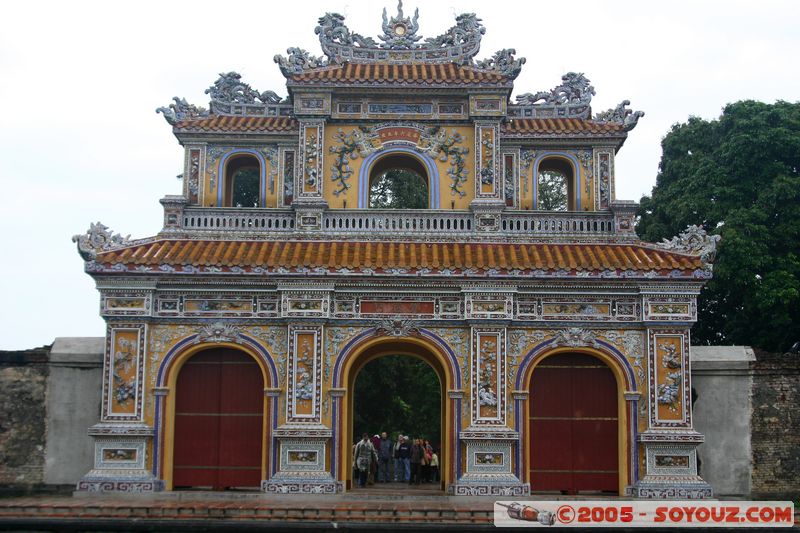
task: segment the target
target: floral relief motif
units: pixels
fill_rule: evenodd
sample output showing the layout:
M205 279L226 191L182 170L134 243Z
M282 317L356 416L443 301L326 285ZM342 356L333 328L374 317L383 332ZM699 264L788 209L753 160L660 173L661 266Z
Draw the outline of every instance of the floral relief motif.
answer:
M582 168L578 172L583 174L583 179L585 186L585 193L587 198L591 197L591 189L593 160L592 151L590 150L579 150L574 153L580 163Z
M643 364L644 354L644 338L643 333L634 331L606 331L602 333L606 340L619 348L631 360L640 383L644 382L645 378L645 372Z
M331 377L330 373L333 366L333 358L338 356L342 346L360 331L358 328L352 327L331 327L326 330L325 347L325 357L324 378L326 382L330 382Z
M530 174L533 163L536 157L536 151L532 150L522 150L520 153L519 168L520 166L520 177L522 181L523 190L523 194L527 195L530 190Z
M111 397L109 415L137 415L137 384L140 377L139 372L140 329L113 329L112 334L111 350L110 357L111 381L110 385Z
M332 192L338 196L350 189L349 178L353 175L353 170L349 164L349 160L355 160L358 156L365 157L379 148L375 145L380 142L379 135L369 128L359 127L346 134L340 127L334 137L339 141L339 145L330 147L330 152L336 155L334 164L331 168L332 172L331 179L338 187Z
M136 363L135 359L138 351L138 345L135 340L123 339L119 339L117 343L117 350L114 355L114 399L117 404L124 407L128 402L134 398L136 393L135 378L127 377Z
M482 185L493 186L495 177L494 174L495 139L495 132L493 127L480 128L480 179Z
M298 354L296 358L296 366L295 399L304 403L311 400L314 396L313 381L313 368L314 348L312 343L313 339L311 336L305 335L299 338Z
M463 142L463 136L454 129L449 136L445 128L434 127L426 130L421 134L417 149L422 152L442 162L450 161L451 165L447 172L451 181L450 185L451 195L465 196L466 192L462 188L467 181L468 171L465 167L465 161L464 156L469 153L469 148L456 146Z
M658 343L658 348L662 355L661 360L661 366L667 370L667 375L664 383L658 384L657 401L661 404L666 405L671 412L678 413L678 401L682 379L682 372L679 370L682 365L676 346L673 343Z
M303 186L303 193L312 194L318 192L319 185L320 161L320 146L321 126L317 125L306 125L303 130L304 134L303 153L303 173L304 177Z

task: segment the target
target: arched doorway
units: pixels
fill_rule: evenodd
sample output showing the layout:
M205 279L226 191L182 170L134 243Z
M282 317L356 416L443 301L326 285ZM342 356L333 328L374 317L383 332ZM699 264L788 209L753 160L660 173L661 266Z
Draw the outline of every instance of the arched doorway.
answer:
M261 166L258 158L248 154L237 154L227 160L225 165L224 180L225 186L224 203L225 207L260 207L263 195L261 188Z
M541 361L534 369L530 385L529 428L530 441L529 452L529 477L532 492L560 492L570 494L581 492L618 492L620 487L620 415L621 411L617 380L611 368L601 359L587 353L556 353Z
M439 475L440 482L437 488L443 489L451 483L455 475L453 414L455 401L448 397L447 391L457 388L456 381L458 377L452 363L447 358L434 344L423 338L413 336L401 338L383 337L373 338L353 348L344 356L339 377L334 383L341 383L343 393L338 428L336 477L344 482L347 489L353 489L353 467L352 454L354 429L354 389L357 377L363 367L373 360L387 356L407 356L419 359L428 364L435 373L440 383L441 443L437 450L440 464Z
M570 161L557 156L544 158L538 165L536 173L536 200L535 209L549 211L574 211L580 208L576 207L575 180L575 171Z
M264 378L260 366L249 354L236 349L222 347L203 350L191 356L179 369L175 387L173 451L172 458L172 488L200 488L216 490L233 489L257 489L264 478L265 436L265 415Z
M392 442L396 443L399 434L409 437L412 445L414 439L423 439L428 441L437 457L441 457L442 413L442 399L444 392L441 379L431 364L419 357L387 354L371 360L362 366L354 380L353 427L352 442L359 440L362 434L380 435L385 431ZM405 481L405 472L399 463L390 458L385 465L390 481ZM438 465L436 472L424 467L420 473L426 484L422 488L431 488L430 483L439 482ZM384 472L379 471L374 482L380 486L381 476Z
M370 169L369 178L369 198L368 207L373 208L418 209L429 209L429 176L424 164L418 158L406 153L390 153L376 161Z

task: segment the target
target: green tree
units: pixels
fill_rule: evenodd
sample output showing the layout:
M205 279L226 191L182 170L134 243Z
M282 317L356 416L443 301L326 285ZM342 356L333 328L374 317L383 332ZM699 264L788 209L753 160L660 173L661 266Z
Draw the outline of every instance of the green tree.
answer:
M371 435L384 431L390 434L400 431L409 436L429 439L435 446L440 443L441 433L441 387L438 376L431 366L421 360L410 356L394 355L379 358L368 363L363 367L356 378L354 397L354 439L359 440L361 434L365 432Z
M708 121L693 116L687 123L674 125L662 142L663 153L656 184L650 197L642 197L637 231L644 240L656 242L677 234L691 224L703 225L709 232L721 235L713 277L699 297L699 319L693 330L693 342L707 344L745 344L772 351L787 350L800 336L800 103L742 101L726 106L720 119Z
M417 173L404 169L390 169L374 178L370 187L370 207L375 208L422 209L428 208L428 195L427 184L424 178Z
M537 197L538 209L554 211L566 211L568 208L568 193L567 178L562 172L551 170L543 170L539 175L537 186Z

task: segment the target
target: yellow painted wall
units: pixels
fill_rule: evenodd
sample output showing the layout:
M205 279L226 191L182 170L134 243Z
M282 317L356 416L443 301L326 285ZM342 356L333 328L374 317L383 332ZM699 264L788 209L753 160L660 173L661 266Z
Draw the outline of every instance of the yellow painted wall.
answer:
M332 167L336 164L337 156L329 150L341 145L341 141L337 139L340 131L346 135L350 133L358 127L351 124L327 124L325 128L324 143L324 197L330 207L339 209L345 207L349 209L358 207L358 188L359 174L365 159L359 155L354 159L349 158L348 164L353 171L347 181L350 186L346 192L337 195L333 192L339 188L337 184L331 180L333 173ZM451 191L451 180L447 171L451 168L451 160L444 162L437 158L433 158L439 175L439 203L441 209L467 210L474 196L475 185L474 142L474 128L470 126L442 124L449 136L456 132L462 136L462 142L456 146L463 146L469 150L467 154L463 155L467 181L460 186L464 193L463 197ZM376 141L375 146L382 150L390 150L393 144Z

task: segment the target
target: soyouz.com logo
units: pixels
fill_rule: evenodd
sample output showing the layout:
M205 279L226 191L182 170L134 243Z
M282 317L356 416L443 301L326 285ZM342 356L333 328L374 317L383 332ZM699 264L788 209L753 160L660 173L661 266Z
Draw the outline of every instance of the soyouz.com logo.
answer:
M496 501L494 507L494 525L500 527L688 527L791 527L794 523L794 506L792 502L688 500L684 501L665 500L595 501L580 500L576 501L552 501Z

